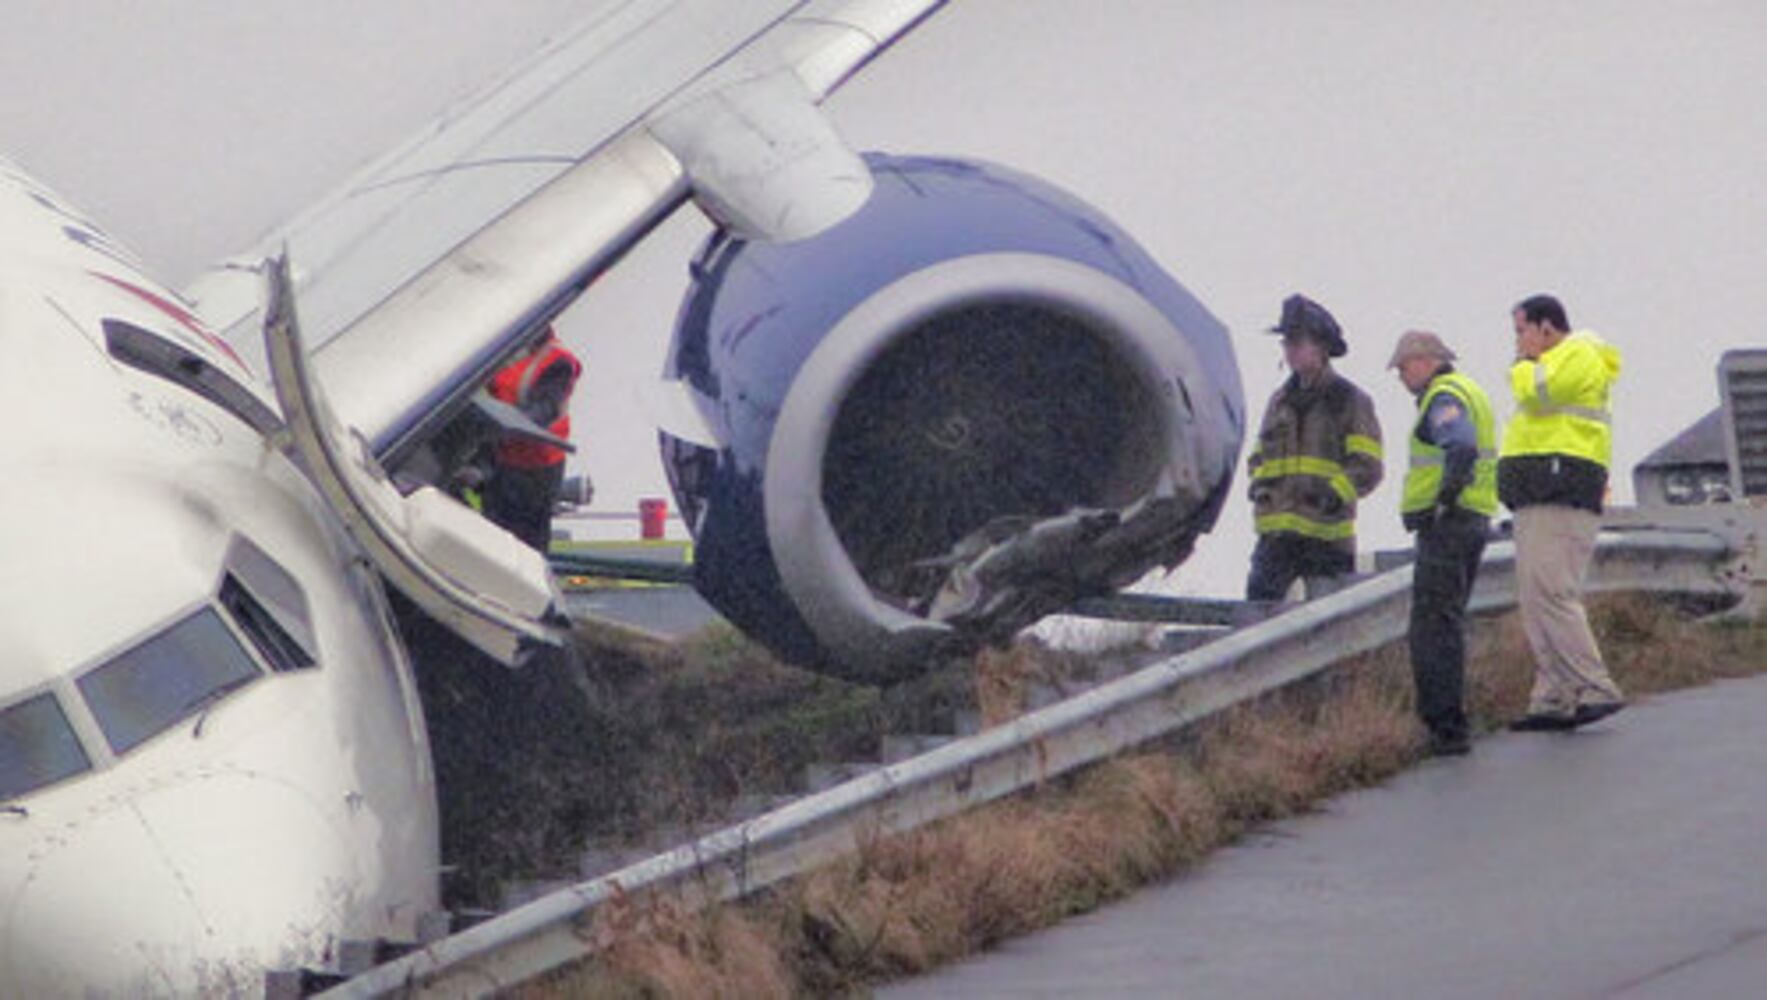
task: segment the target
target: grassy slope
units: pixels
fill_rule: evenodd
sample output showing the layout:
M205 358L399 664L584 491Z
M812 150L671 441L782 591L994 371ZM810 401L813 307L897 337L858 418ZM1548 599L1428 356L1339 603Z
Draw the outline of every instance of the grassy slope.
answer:
M576 877L584 841L636 841L647 831L670 828L683 831L716 829L731 801L746 793L785 794L806 763L871 758L883 732L948 727L954 711L969 705L968 672L952 667L909 686L883 693L781 665L728 629L715 629L678 648L648 645L590 629L579 630L579 651L589 682L583 683L561 662L542 662L511 672L473 652L431 623L407 621L407 637L416 652L440 788L444 859L452 872L443 890L451 909L495 908L504 882Z
M746 904L701 911L672 899L638 898L603 913L595 930L608 944L602 960L522 991L531 996L824 995L862 990L870 982L924 970L1107 902L1186 867L1254 825L1301 811L1340 791L1381 781L1417 760L1419 734L1411 718L1409 674L1401 645L1376 652L1320 680L1225 714L1166 745L1130 755L975 812L890 840ZM806 680L727 637L678 659L655 661L625 695L658 706L650 717L675 730L653 733L665 771L713 779L708 785L676 786L682 804L717 799L777 765L872 741L889 719L939 712L977 699L950 674L893 703L872 693ZM1595 603L1592 619L1612 670L1633 697L1767 670L1767 625L1698 625L1645 598L1615 598ZM1525 703L1531 663L1516 620L1508 616L1474 625L1468 703L1478 729L1491 729L1519 713ZM1009 713L1013 686L1028 677L1074 666L1026 649L989 665L977 686L993 717ZM654 818L657 803L640 791L610 797ZM727 711L738 704L755 710L743 726Z

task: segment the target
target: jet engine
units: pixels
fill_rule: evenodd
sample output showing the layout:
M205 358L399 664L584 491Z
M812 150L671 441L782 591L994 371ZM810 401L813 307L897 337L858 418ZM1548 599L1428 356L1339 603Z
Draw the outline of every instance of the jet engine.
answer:
M972 161L868 154L875 188L858 212L813 237L776 244L715 232L695 258L665 373L698 415L693 431L665 427L660 447L676 498L694 536L696 586L728 619L786 659L852 680L891 682L924 670L941 656L1000 640L1083 596L1115 591L1157 565L1176 566L1217 519L1245 430L1242 388L1227 329L1116 225L1074 197L1026 175Z

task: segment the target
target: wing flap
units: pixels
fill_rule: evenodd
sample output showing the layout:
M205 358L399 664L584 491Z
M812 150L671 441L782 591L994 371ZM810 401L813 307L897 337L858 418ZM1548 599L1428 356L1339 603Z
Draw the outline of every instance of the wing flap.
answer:
M680 164L644 127L649 119L722 89L790 70L818 101L904 31L942 4L938 0L616 0L481 96L451 111L424 133L373 163L338 191L262 241L250 260L286 253L315 351L314 365L340 418L363 433L376 454L390 467L434 429L535 329L552 318L595 276L685 200L689 188ZM188 289L236 345L256 357L260 327L235 265L224 265Z
M494 371L527 332L538 328L570 302L587 282L684 199L688 191L678 162L648 133L635 132L578 166L444 256L340 336L316 352L315 367L344 419L365 433L376 455L392 467L447 418L454 402L465 398Z
M799 6L789 0L748 0L738 8L715 0L622 0L608 4L474 99L448 110L428 129L378 158L330 195L272 233L241 257L254 261L287 253L309 338L321 348L448 250L635 126L651 110ZM236 294L213 319L244 345L253 347L259 323ZM212 301L213 276L205 273L187 289L194 299Z

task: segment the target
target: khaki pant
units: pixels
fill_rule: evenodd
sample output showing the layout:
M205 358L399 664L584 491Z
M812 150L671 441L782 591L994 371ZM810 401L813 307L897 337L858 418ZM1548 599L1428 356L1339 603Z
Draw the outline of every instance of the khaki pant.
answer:
M1568 714L1580 705L1622 701L1622 693L1608 672L1587 621L1581 595L1582 583L1594 549L1600 519L1593 512L1565 506L1544 505L1523 507L1515 513L1516 570L1521 621L1537 665L1529 706L1530 714Z

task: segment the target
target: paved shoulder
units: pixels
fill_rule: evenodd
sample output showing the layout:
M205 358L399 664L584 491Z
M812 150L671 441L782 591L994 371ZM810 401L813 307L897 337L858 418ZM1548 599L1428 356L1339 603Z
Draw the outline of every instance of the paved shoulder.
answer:
M1421 765L1381 787L1341 796L1316 815L1286 822L1220 853L1196 871L1095 914L1019 940L951 970L879 991L889 998L962 996L1387 997L1757 997L1767 982L1767 677L1658 696L1591 728L1571 734L1507 734L1478 741L1473 756Z

